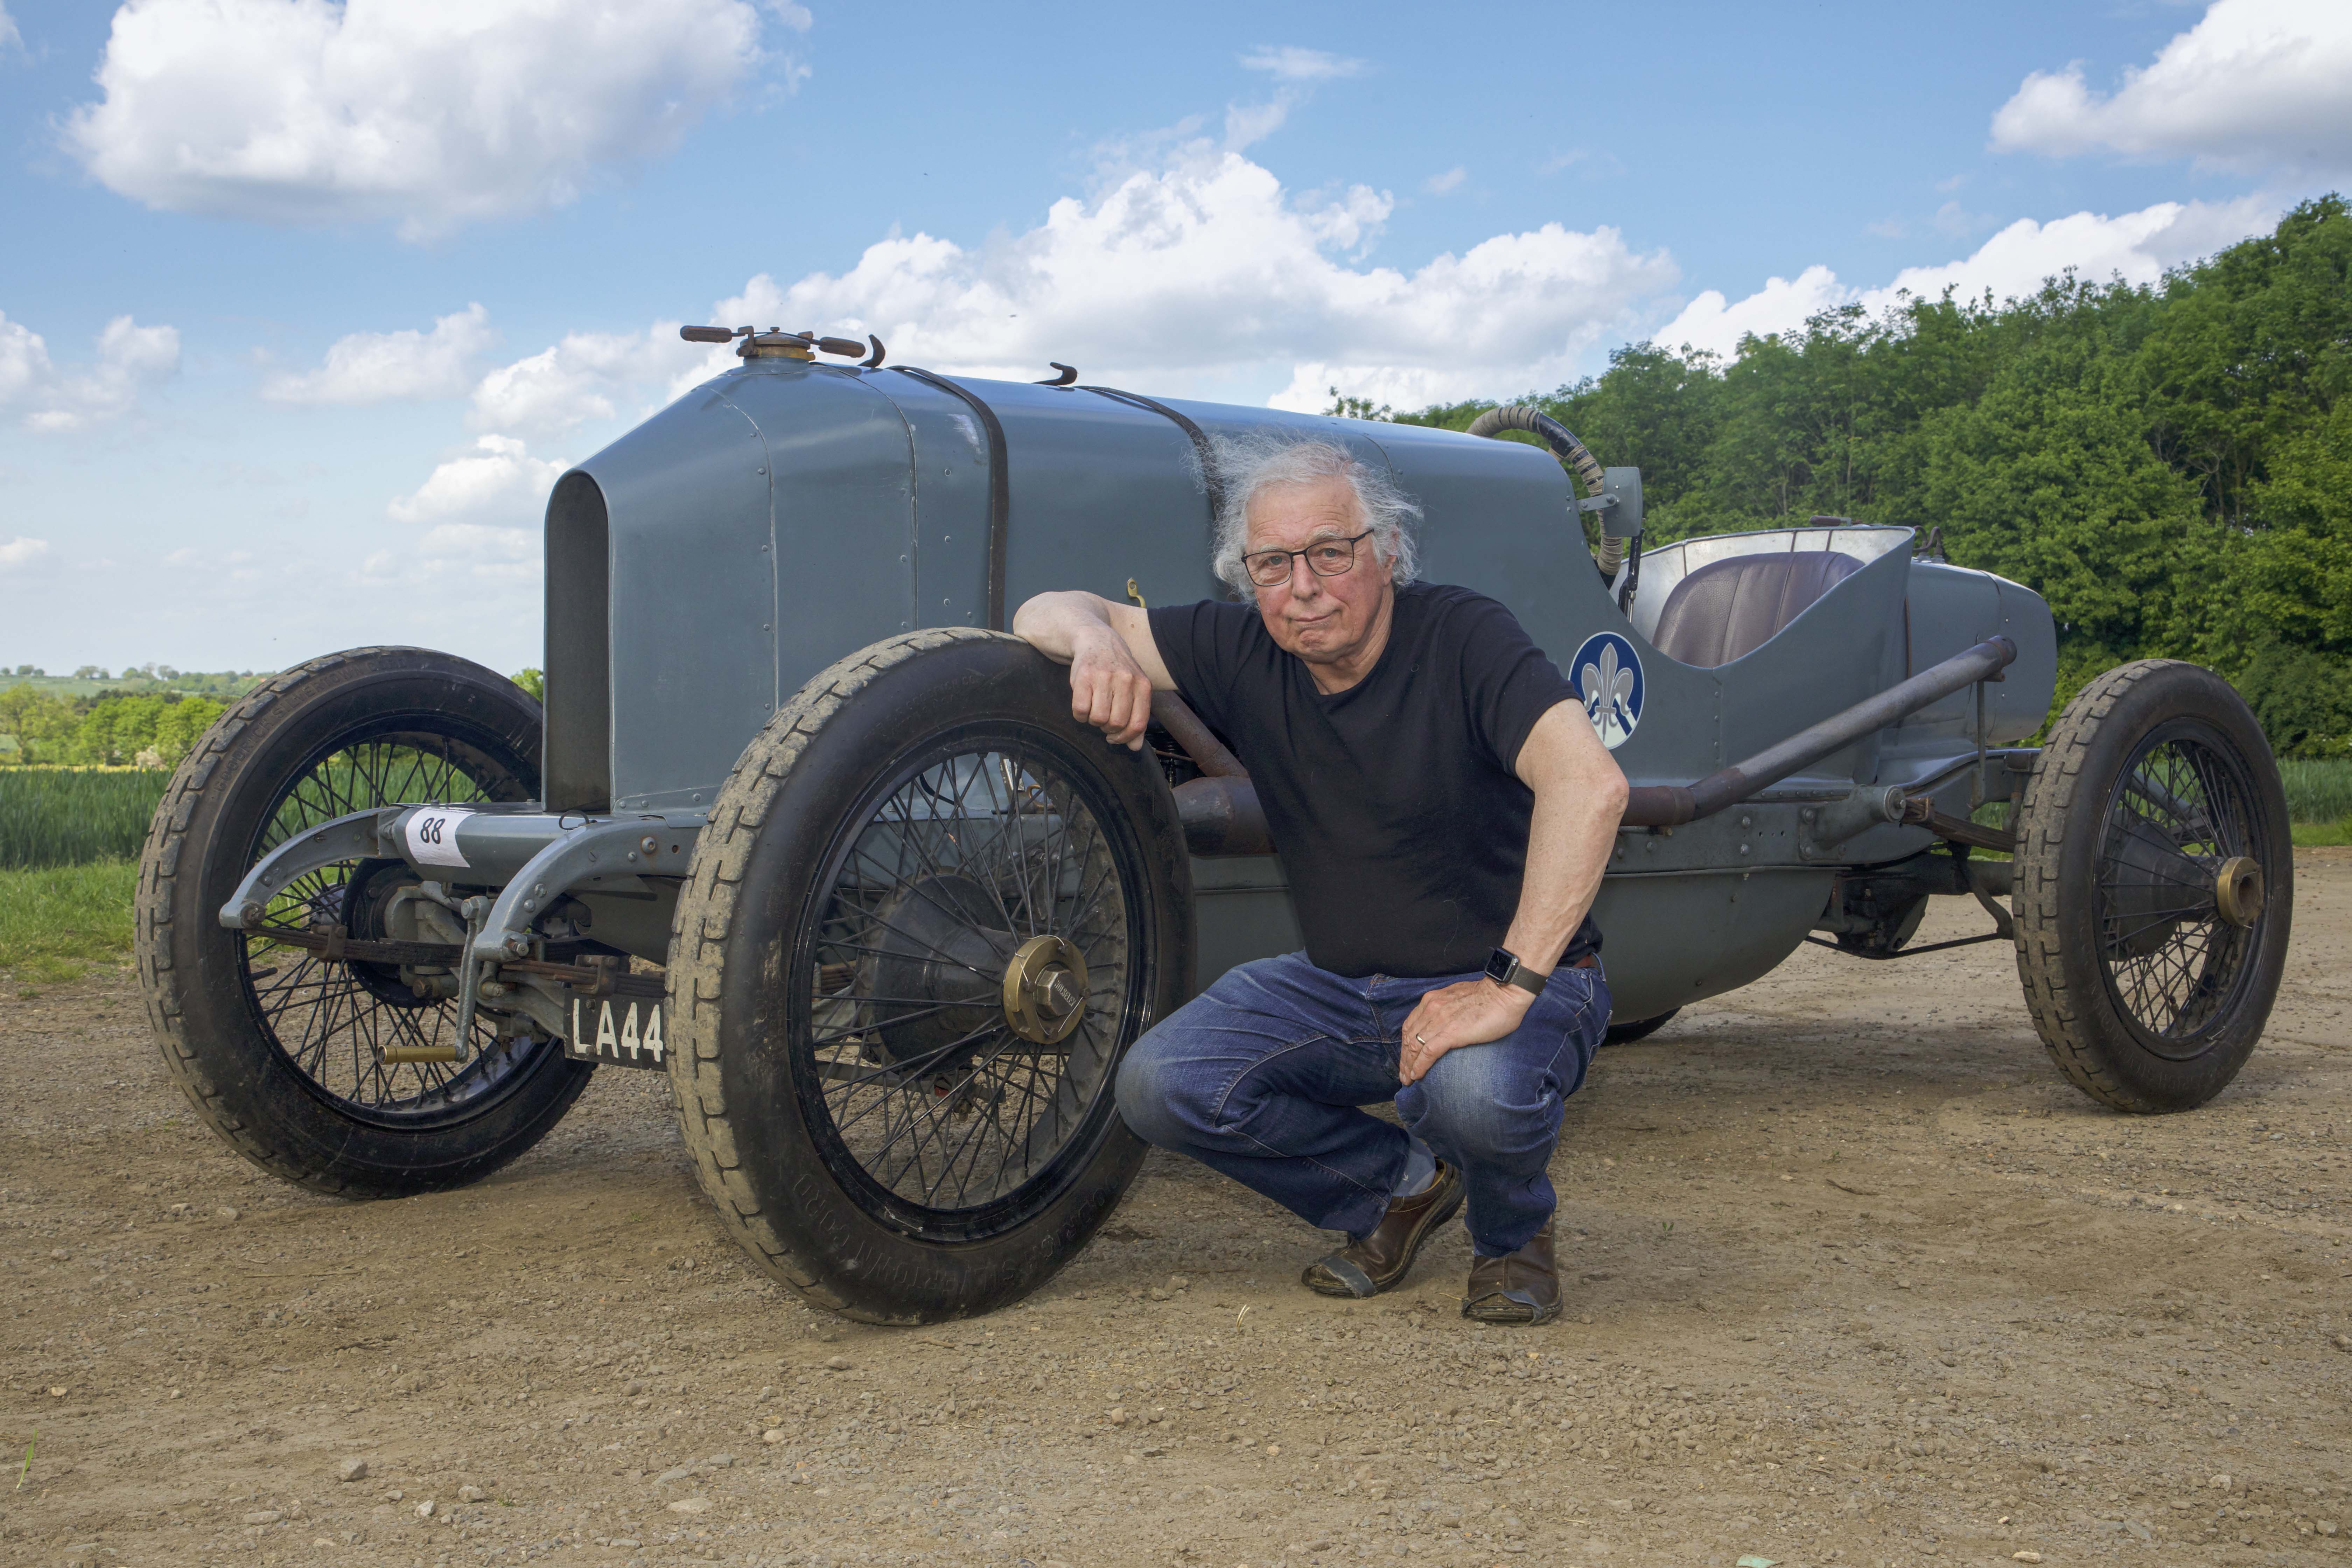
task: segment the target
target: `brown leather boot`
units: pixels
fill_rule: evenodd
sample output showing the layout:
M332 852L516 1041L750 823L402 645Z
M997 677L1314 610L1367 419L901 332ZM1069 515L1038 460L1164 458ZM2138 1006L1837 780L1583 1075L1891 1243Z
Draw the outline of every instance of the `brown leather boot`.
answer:
M1385 1291L1402 1281L1426 1237L1457 1212L1465 1199L1460 1172L1440 1159L1430 1186L1416 1195L1392 1199L1376 1228L1307 1267L1302 1274L1303 1284L1323 1295L1362 1299Z
M1479 1258L1474 1260L1461 1312L1466 1318L1495 1324L1531 1326L1551 1321L1560 1313L1560 1296L1554 1248L1554 1222L1549 1216L1538 1233L1517 1251L1499 1258Z

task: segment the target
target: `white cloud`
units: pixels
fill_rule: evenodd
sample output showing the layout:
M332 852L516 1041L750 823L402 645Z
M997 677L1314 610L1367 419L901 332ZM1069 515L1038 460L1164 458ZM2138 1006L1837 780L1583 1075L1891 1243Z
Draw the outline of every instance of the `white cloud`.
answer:
M1989 290L1996 300L2030 295L2048 278L2069 270L2095 282L2118 275L2132 283L2152 283L2168 268L2209 254L2273 224L2279 209L2264 197L2250 197L2228 203L2165 203L2115 217L2085 212L2044 223L2023 218L2008 225L1969 257L1941 266L1907 268L1884 287L1863 289L1843 284L1826 266L1807 268L1794 282L1774 277L1759 291L1733 303L1719 290L1706 290L1651 337L1662 345L1696 347L1729 356L1742 335L1799 331L1810 316L1834 306L1855 302L1874 313L1897 303L1902 293L1933 300L1949 287L1958 298L1974 299Z
M1295 46L1262 46L1240 57L1240 63L1247 69L1266 73L1282 81L1312 82L1358 76L1369 69L1369 61Z
M477 607L476 613L496 613L519 585L538 581L543 574L541 529L448 521L432 526L395 548L374 551L363 558L351 575L354 584L373 588L396 587L455 596L446 602Z
M1689 347L1730 356L1744 335L1766 336L1801 326L1806 318L1846 300L1850 294L1829 268L1818 264L1805 268L1794 281L1778 277L1769 278L1762 289L1732 303L1721 290L1703 290L1669 323L1652 335L1657 343L1675 348Z
M638 333L572 333L551 347L488 373L475 388L468 421L477 428L539 435L564 434L588 420L613 418L617 400L688 377L688 385L707 378L730 363L732 352L681 342L676 321L661 321ZM741 324L737 316L730 316L726 324Z
M1548 176L1573 168L1580 169L1587 178L1601 178L1622 176L1625 172L1623 163L1612 153L1579 147L1552 153L1534 166L1538 175Z
M843 274L814 273L785 285L763 274L716 310L715 320L881 335L894 362L1021 380L1039 375L1049 359L1079 364L1088 380L1181 389L1255 374L1288 384L1274 401L1281 406L1323 406L1328 386L1402 405L1466 395L1487 387L1546 384L1570 373L1583 352L1636 320L1639 305L1675 282L1675 267L1664 254L1634 255L1612 228L1578 234L1557 226L1491 237L1460 255L1443 255L1410 273L1359 260L1394 207L1391 195L1360 185L1328 199L1297 199L1264 166L1195 141L1157 170L1129 173L1094 198L1056 201L1040 227L971 250L924 233L879 241Z
M0 409L30 399L37 388L47 387L54 379L55 372L42 337L0 313Z
M1948 285L1959 297L1973 298L1989 289L1997 300L2031 294L2045 279L2068 269L2095 282L2117 275L2135 284L2153 283L2167 268L2208 255L2275 222L2279 208L2258 195L2225 203L2164 203L2115 217L2085 212L2040 224L2022 218L2000 230L1967 258L1940 266L1905 268L1887 287L1864 291L1860 300L1874 311L1894 302L1897 290L1933 300Z
M1458 165L1424 181L1423 188L1428 194L1441 195L1448 194L1460 186L1466 178L1466 169Z
M441 234L467 222L563 205L606 166L638 164L670 153L689 130L766 65L759 12L750 0L527 0L500 5L450 0L130 0L118 10L97 78L103 99L77 110L64 127L64 142L109 189L154 207L282 224L394 221L410 239Z
M43 337L0 313L0 410L22 408L22 423L27 429L45 434L72 434L129 413L146 388L178 374L180 353L178 331L171 326L141 327L128 314L112 319L98 337L96 362L85 366L61 369L52 362Z
M319 370L304 374L282 374L266 380L261 394L268 401L293 404L364 405L394 400L462 396L471 378L471 363L491 338L486 309L478 302L462 311L437 318L431 331L353 332L331 343Z
M0 542L0 571L16 571L29 568L45 557L50 550L49 542L45 540L18 536Z
M1228 107L1225 117L1223 147L1225 152L1238 153L1280 129L1296 102L1296 96L1284 91L1268 102L1258 105L1234 105Z
M543 560L541 528L501 527L469 523L446 523L428 529L419 542L418 552L425 561L460 564L476 576L536 578L541 574Z
M440 463L415 493L391 500L386 510L394 521L412 523L446 521L478 522L490 519L531 517L542 508L548 492L568 465L531 458L523 440L495 434L479 437L472 452Z
M23 47L21 33L9 13L4 0L0 0L0 48L15 47L19 49Z
M1991 144L1996 151L2031 151L2062 157L2101 149L2143 157L2190 157L2201 165L2252 172L2343 173L2352 165L2352 6L2340 0L2217 0L2196 26L2171 38L2150 65L2126 70L2122 87L2110 96L2092 90L2078 62L2055 72L2033 72L1992 118Z

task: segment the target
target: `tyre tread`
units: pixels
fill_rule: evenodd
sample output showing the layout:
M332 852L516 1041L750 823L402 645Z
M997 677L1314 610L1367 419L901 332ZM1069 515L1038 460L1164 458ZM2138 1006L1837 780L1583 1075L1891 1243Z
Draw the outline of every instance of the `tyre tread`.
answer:
M900 635L848 656L814 677L761 729L718 794L673 916L669 987L673 1017L670 1079L685 1144L724 1228L773 1277L816 1305L848 1314L854 1308L824 1286L818 1270L794 1255L782 1232L766 1215L742 1173L720 1084L718 1000L724 993L727 942L754 840L794 762L846 703L886 669L958 641L1019 640L1003 633L969 628L933 628Z
M2072 805L2089 752L2121 696L2172 660L2143 659L2109 670L2079 691L2052 728L2028 781L2016 819L2025 830L2017 844L2012 905L2018 967L2028 1008L2046 1050L2063 1075L2084 1093L2116 1110L2146 1115L2164 1109L2131 1090L2106 1065L2064 971L2059 928L2060 863L2065 847Z
M188 1036L182 977L171 955L171 938L178 884L196 813L240 742L274 707L319 678L357 663L411 655L429 658L447 658L435 650L398 645L367 646L322 655L280 671L229 706L198 740L174 770L145 838L134 904L134 963L144 1003L167 1071L183 1090L194 1112L236 1151L264 1171L312 1191L332 1195L380 1195L376 1190L334 1172L319 1170L292 1146L232 1110L225 1086L215 1081L204 1053ZM201 868L189 860L189 875Z
M2241 700L2212 673L2187 661L2141 658L2105 672L2079 691L2053 726L2033 767L2014 819L2018 835L2012 899L2018 970L2031 1016L2050 1057L2066 1079L2104 1105L2132 1114L2162 1114L2203 1102L2236 1072L2236 1060L2201 1082L2170 1085L2160 1076L2137 1084L2117 1056L2137 1049L2122 1044L2095 959L2068 950L2067 900L2088 895L2066 885L2066 856L2085 852L2074 837L2105 832L2105 770L2119 764L2118 748L2134 744L2134 731L2111 736L2109 728L2173 703L2219 700L2226 706L2225 722L2241 725L2260 747L2260 731ZM2292 905L2292 850L2284 866L2270 868L2274 897L2284 901L2270 926L2282 952ZM2237 1049L2240 1061L2260 1033L2258 1016ZM2266 1015L2271 994L2264 992L2257 1005ZM2283 813L2283 797L2271 809Z
M298 1167L286 1150L265 1139L230 1112L184 1033L178 977L169 955L171 913L179 864L196 806L219 763L249 725L287 693L314 678L360 658L420 650L370 647L321 656L279 672L234 703L213 723L176 767L152 820L144 847L133 916L136 966L151 1025L156 1034L166 1068L201 1119L254 1164L315 1191L341 1194L349 1184Z

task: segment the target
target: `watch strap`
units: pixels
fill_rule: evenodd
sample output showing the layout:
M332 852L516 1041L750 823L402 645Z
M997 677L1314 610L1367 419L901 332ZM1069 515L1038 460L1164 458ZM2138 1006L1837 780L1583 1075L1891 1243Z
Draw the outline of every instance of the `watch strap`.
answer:
M1534 995L1541 995L1548 986L1549 976L1531 972L1513 954L1498 946L1492 953L1486 970L1486 975L1499 984L1516 986Z

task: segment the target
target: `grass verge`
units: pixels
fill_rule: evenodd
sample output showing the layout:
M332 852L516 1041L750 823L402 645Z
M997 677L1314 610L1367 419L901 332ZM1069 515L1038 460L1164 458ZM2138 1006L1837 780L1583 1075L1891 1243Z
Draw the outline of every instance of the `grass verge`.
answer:
M0 966L18 985L64 983L82 977L93 965L121 963L130 957L132 941L132 907L139 866L134 859L110 859L73 866L0 870Z
M2292 825L2293 840L2296 847L2352 847L2352 818L2333 823L2295 823Z

